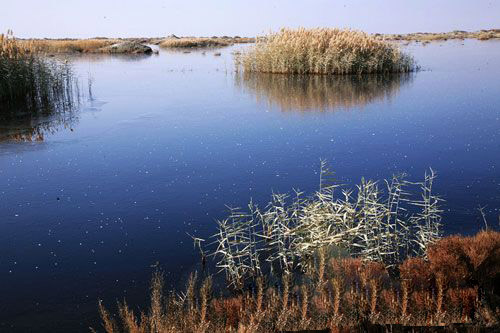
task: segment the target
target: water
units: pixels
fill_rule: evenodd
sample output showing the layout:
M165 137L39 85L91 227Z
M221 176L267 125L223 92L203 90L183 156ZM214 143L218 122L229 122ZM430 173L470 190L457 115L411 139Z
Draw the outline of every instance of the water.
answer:
M126 297L130 304L139 305L146 301L151 273L158 267L164 269L168 286L181 288L188 273L197 267L199 259L187 233L206 236L214 232L216 219L225 216L225 204L244 206L252 196L256 202L265 202L272 191L283 192L296 188L311 192L317 188L320 157L327 159L342 181L352 185L362 177L381 179L401 171L407 172L412 180L421 180L426 169L432 167L439 174L434 188L445 200L445 232L471 234L483 225L476 207L484 205L491 224L497 224L500 204L500 45L498 41L460 41L408 46L424 70L411 76L329 79L234 75L231 52L242 46L224 49L218 58L213 52L161 52L159 56L141 57L79 57L74 59L75 69L83 83L92 82L92 100L86 102L81 111L62 121L43 120L49 129L36 142L21 142L14 134L27 124L2 125L0 132L0 331L13 332L87 332L90 325L97 327L97 299L103 299L108 306Z

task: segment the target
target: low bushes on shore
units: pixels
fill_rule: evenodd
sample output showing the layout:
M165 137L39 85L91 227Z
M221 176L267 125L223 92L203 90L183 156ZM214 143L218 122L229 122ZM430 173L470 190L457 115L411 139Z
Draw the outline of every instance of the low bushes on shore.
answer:
M238 67L247 72L256 72L294 74L358 74L407 72L415 70L415 65L412 57L404 53L395 45L378 39L365 33L351 30L333 29L283 29L279 32L258 39L255 45L247 51L242 53L236 57Z

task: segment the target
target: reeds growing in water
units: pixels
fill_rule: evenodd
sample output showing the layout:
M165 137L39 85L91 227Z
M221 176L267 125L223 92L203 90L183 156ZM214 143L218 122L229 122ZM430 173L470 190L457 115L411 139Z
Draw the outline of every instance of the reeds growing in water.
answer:
M70 64L66 61L50 60L37 53L33 43L21 43L14 38L11 32L0 35L0 117L7 117L13 113L33 114L43 112L50 112L55 109L64 110L68 108L74 100L74 82Z
M427 258L409 258L396 267L398 274L392 274L382 263L350 258L328 258L325 251L318 251L318 257L313 272L302 278L286 274L281 275L281 280L277 283L268 277L259 277L252 289L247 289L235 294L216 297L212 287L212 277L199 281L196 274L192 274L187 283L185 292L177 294L173 292L165 295L163 288L163 276L158 272L152 279L151 302L149 310L137 316L124 301L118 303L118 315L110 314L103 305L99 304L104 331L110 333L226 332L268 332L314 330L379 332L392 330L390 325L402 325L418 331L455 324L476 325L473 329L484 331L490 326L494 332L500 321L500 300L498 287L495 283L500 275L500 233L488 230L471 237L451 236L437 241L429 247Z
M219 221L213 248L209 247L204 250L217 259L217 267L224 272L229 285L241 290L247 281L253 282L257 278L271 273L290 274L298 270L307 272L313 269L315 254L319 249L339 249L346 252L351 256L382 263L388 268L394 267L410 256L425 256L427 247L440 237L441 211L439 204L441 199L433 193L433 185L436 175L432 170L426 172L423 182L409 182L404 174L396 175L382 183L363 179L355 190L343 188L332 179L333 174L328 168L326 161L321 161L319 188L312 196L305 196L303 192L296 191L291 195L273 193L270 202L264 207L260 207L251 201L246 209L232 208L228 217ZM411 194L411 188L416 188L421 195Z
M220 38L169 38L160 43L159 46L165 48L197 48L218 47L227 46L231 44L231 42L227 40Z
M338 29L309 29L302 28L298 29L281 29L278 33L274 33L262 38L258 38L255 45L248 50L236 56L237 67L246 72L280 73L287 74L357 74L380 73L397 73L414 71L416 67L412 57L404 53L395 45L358 31Z

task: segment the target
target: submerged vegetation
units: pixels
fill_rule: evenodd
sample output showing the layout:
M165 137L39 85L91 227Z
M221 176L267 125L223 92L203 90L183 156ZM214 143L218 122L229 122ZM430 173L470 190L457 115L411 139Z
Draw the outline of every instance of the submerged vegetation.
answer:
M411 82L413 77L411 73L387 74L376 74L364 76L355 76L337 75L333 76L321 75L276 75L265 73L245 73L236 73L235 79L236 85L244 91L250 92L260 102L266 103L270 106L276 106L283 111L334 111L340 109L347 109L355 107L362 107L374 102L389 99L398 93L401 87Z
M381 40L359 31L336 29L302 29L283 29L277 33L258 39L255 45L247 51L242 53L236 57L238 67L247 72L281 73L286 74L357 74L380 73L394 73L409 72L415 70L415 65L412 57L400 51L396 45Z
M70 66L67 61L50 60L36 53L36 47L31 43L20 43L9 33L5 35L0 35L0 117L8 117L20 113L26 114L49 113L56 109L64 110L70 107L74 100L74 81Z

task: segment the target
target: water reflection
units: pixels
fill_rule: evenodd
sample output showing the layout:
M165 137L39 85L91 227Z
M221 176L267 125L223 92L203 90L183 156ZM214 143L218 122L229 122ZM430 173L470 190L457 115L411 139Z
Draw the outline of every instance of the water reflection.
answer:
M283 111L298 111L302 112L311 111L334 111L338 109L349 109L355 107L361 107L374 102L391 98L399 92L401 87L408 84L412 81L414 74L409 73L397 74L354 76L314 76L280 75L253 73L237 73L234 81L238 87L256 96L258 102L265 102L272 106L277 106Z
M45 137L48 135L54 134L59 131L65 129L73 130L73 128L78 121L77 109L70 109L63 112L57 112L33 116L19 116L8 119L3 119L0 124L0 142L8 141L21 142L44 141Z
M15 142L39 142L44 141L47 135L54 134L59 131L65 129L73 130L74 125L78 122L78 113L82 105L82 101L92 96L92 90L90 78L88 85L88 96L85 95L78 82L74 76L70 75L65 79L65 85L57 96L52 96L48 102L36 107L29 105L17 106L9 108L0 113L0 142L10 141Z

